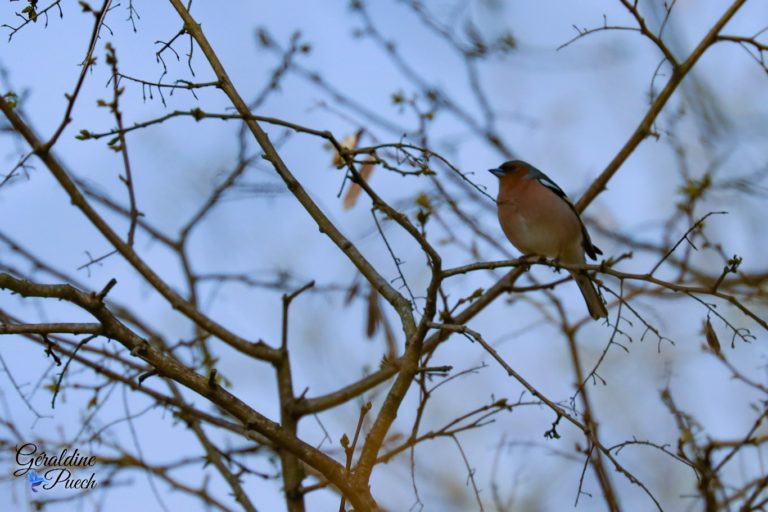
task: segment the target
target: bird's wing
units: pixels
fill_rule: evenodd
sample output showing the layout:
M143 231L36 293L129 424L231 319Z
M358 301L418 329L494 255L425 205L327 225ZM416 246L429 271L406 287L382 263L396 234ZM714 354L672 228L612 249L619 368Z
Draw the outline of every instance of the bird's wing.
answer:
M551 190L562 199L571 204L572 204L564 191L552 180L544 173L532 166L530 166L526 176L531 179L534 179L544 186Z
M526 176L531 179L534 179L553 192L568 204L578 219L581 226L584 249L586 253L591 259L595 260L602 252L598 247L592 244L589 234L579 214L576 210L573 204L562 189L544 173L528 163L528 172Z

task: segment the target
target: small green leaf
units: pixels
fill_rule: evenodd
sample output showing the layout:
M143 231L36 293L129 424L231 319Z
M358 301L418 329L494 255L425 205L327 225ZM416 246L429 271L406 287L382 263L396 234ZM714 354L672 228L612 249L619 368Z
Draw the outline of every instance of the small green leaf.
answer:
M517 42L515 38L511 33L506 33L500 40L505 50L511 50L517 48Z
M199 121L204 118L205 114L200 108L195 108L190 111L190 112L193 118L197 121Z
M37 21L37 13L35 9L35 6L30 4L20 11L24 14L27 14L29 21L30 19L33 23Z
M432 207L429 197L426 193L422 192L416 197L415 201L417 205L426 210L431 211Z
M9 106L9 107L14 108L17 106L17 96L14 92L9 92L5 94L4 93L3 98Z
M485 289L481 288L477 288L467 299L469 302L473 301L479 298L483 295Z

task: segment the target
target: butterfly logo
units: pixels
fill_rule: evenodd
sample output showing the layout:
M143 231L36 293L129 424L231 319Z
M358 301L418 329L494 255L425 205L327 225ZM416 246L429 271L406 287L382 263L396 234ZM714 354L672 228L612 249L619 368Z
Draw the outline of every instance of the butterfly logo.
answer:
M28 478L31 488L34 493L38 492L37 487L46 481L45 479L38 474L32 469L28 474Z

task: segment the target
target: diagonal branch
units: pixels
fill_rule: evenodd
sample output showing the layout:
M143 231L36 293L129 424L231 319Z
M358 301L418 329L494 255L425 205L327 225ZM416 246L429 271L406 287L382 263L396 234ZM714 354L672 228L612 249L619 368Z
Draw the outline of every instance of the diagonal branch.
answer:
M359 251L338 229L322 211L287 167L267 135L255 119L249 119L250 111L246 103L235 88L227 73L207 39L201 28L180 0L169 0L183 20L185 29L196 41L219 81L220 87L232 103L238 114L244 117L244 121L264 153L264 158L271 163L290 191L314 220L321 232L328 236L376 289L393 307L401 319L406 339L412 335L416 328L409 301L392 287L387 280L382 277L371 264Z
M645 138L652 134L653 123L684 78L708 48L717 41L718 35L723 28L743 5L747 0L736 0L721 17L704 37L690 55L682 64L673 67L672 75L664 88L654 101L636 129L629 139L605 169L596 179L575 205L576 209L581 212L594 200L596 196L605 190L607 184L623 164Z

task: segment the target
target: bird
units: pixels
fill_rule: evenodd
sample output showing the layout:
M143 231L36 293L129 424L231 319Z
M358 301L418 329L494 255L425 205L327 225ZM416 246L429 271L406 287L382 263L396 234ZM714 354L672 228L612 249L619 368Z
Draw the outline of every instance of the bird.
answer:
M532 165L522 160L512 160L488 171L499 178L499 189L497 199L498 218L503 232L512 244L524 255L534 255L552 258L557 262L573 265L581 265L586 262L585 254L594 260L603 252L592 243L588 232L578 213L563 190L545 174ZM591 280L583 271L569 270L583 296L591 317L596 320L607 317L608 313L602 299Z

